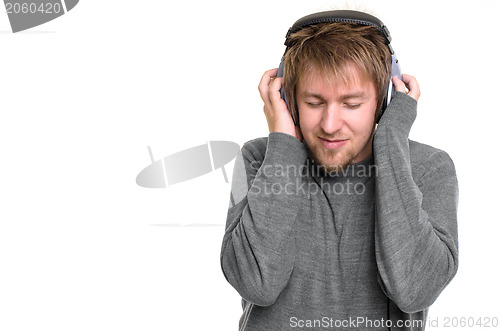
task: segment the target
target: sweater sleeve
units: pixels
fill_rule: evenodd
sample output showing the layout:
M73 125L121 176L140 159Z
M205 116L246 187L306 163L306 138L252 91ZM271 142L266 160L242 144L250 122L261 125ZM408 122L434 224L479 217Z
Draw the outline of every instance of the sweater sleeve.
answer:
M379 123L374 139L374 160L377 168L376 187L376 204L377 216L375 226L376 259L379 271L379 281L386 295L404 312L411 313L426 309L433 303L457 272L458 264L457 212L458 196L458 185L453 162L445 152L436 149L418 156L418 160L411 164L408 135L416 115L417 101L403 93L397 92Z
M235 162L231 192L231 204L228 210L226 228L221 249L221 266L226 279L239 293L244 300L260 306L269 306L275 301L288 282L294 265L295 247L293 229L303 197L298 189L301 181L300 169L305 163L307 156L306 147L294 137L284 133L274 132L269 134L264 158L262 159L253 145L244 144Z

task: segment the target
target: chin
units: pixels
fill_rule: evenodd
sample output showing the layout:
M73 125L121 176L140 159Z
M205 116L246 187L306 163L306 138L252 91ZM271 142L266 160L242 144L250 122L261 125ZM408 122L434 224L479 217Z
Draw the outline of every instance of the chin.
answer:
M319 142L311 147L306 144L308 150L309 156L314 162L314 164L318 166L322 169L328 173L339 173L352 163L356 155L352 149L349 145L344 146L338 150L331 150L324 148L320 142Z

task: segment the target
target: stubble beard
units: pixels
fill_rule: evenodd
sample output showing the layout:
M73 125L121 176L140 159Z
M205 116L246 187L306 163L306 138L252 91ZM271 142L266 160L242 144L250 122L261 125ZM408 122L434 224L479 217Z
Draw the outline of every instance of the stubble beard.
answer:
M344 150L342 148L339 150L334 150L328 149L324 147L319 143L311 147L304 141L307 149L309 158L313 161L313 165L317 167L327 174L332 175L338 174L342 172L346 168L350 165L356 156L355 152L352 148Z
M348 146L344 146L337 150L327 149L317 140L313 146L308 145L304 138L303 142L307 149L309 158L313 161L313 166L318 168L327 174L334 176L343 172L364 149L367 145L372 143L372 139L376 129L376 124L374 123L371 133L366 142L358 151L355 150L356 146L350 146L352 140L347 143Z

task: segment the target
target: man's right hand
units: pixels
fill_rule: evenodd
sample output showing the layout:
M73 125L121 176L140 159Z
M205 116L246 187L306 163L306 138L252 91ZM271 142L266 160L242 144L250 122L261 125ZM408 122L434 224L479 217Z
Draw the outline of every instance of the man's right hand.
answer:
M282 83L282 78L276 78L278 68L272 69L265 72L260 82L258 87L261 97L264 102L264 107L263 107L266 118L268 124L269 132L282 132L293 136L302 142L303 138L299 127L296 127L285 102L281 97L280 90Z

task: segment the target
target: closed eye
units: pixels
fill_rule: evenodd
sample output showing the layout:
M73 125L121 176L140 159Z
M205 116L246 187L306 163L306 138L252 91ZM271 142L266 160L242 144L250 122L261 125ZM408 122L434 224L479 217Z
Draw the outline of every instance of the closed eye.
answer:
M321 103L314 103L306 102L307 105L312 108L317 108L321 106L323 104Z
M357 109L362 105L360 104L345 104L345 106L349 109Z

